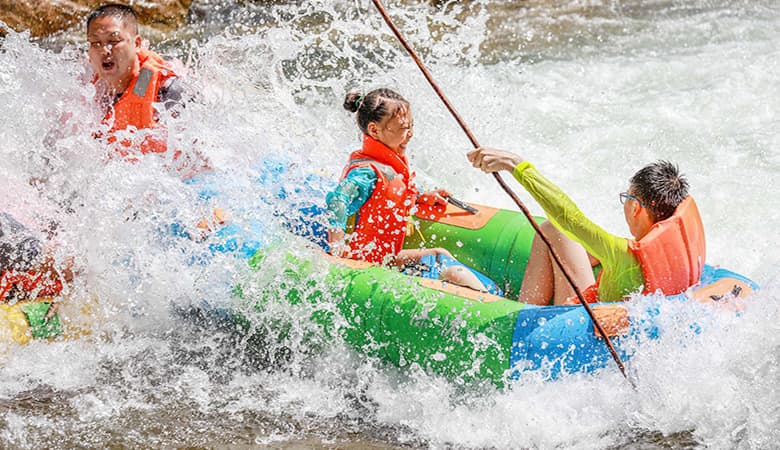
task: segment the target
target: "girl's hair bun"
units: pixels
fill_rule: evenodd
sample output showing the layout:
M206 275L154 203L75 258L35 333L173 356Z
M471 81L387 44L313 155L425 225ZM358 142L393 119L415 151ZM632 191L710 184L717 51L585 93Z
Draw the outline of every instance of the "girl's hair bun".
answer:
M358 110L361 103L365 95L356 92L352 92L347 94L344 101L343 105L344 109L354 113Z

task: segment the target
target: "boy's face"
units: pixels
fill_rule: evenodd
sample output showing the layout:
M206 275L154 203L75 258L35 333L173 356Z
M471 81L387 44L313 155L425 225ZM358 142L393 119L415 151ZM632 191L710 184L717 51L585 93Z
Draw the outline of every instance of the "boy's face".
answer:
M627 193L635 198L626 200L623 205L625 219L630 232L635 239L641 239L646 231L647 225L646 220L641 220L646 218L648 214L642 214L644 208L636 198L636 195L632 186L628 189Z
M87 33L87 39L89 43L88 55L91 66L99 78L111 86L124 90L132 77L137 52L141 46L141 38L133 25L114 16L106 16L94 19L90 24Z

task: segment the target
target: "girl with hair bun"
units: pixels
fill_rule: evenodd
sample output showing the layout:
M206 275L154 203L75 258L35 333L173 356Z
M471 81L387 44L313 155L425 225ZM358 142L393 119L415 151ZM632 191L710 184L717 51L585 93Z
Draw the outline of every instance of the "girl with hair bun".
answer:
M442 279L477 290L497 292L496 284L483 275L454 260L447 250L441 248L421 249L403 249L404 240L410 229L409 217L413 214L426 218L434 218L443 214L449 193L441 189L420 195L413 180L415 174L410 170L406 154L406 148L413 135L413 118L408 101L390 89L380 88L366 94L350 93L346 95L343 106L347 110L356 114L357 125L363 134L363 147L351 154L337 187L327 195L326 202L331 215L329 233L332 254L399 268L407 273Z

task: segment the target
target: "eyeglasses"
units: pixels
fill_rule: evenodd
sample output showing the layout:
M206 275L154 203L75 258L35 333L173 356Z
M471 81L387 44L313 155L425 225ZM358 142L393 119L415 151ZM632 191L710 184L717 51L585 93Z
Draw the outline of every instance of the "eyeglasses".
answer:
M638 198L634 196L630 195L626 192L623 192L619 194L620 202L621 204L625 204L626 200L630 199L633 200L637 201L640 205L640 206L644 208L645 206L643 202Z

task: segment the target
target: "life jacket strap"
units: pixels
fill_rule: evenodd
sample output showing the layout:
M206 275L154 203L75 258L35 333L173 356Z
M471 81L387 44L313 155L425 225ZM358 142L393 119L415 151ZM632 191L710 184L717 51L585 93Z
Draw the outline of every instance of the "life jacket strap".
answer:
M153 71L147 68L142 68L137 79L134 87L132 91L135 96L141 97L145 97L147 93L153 73Z

